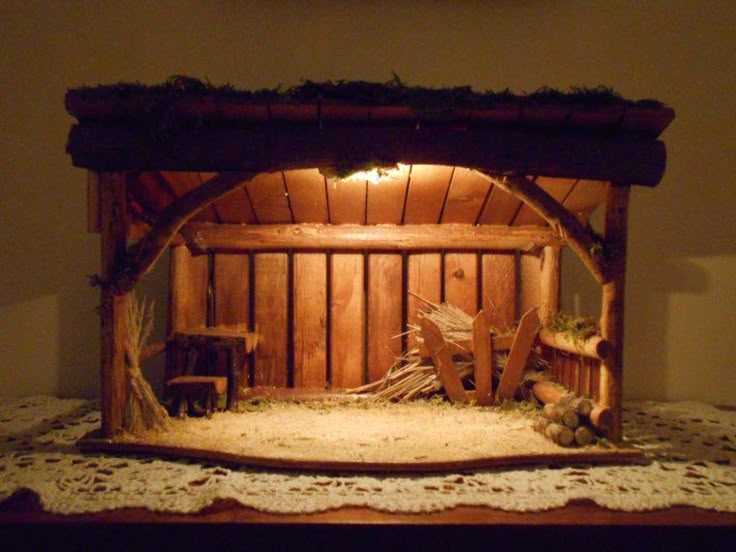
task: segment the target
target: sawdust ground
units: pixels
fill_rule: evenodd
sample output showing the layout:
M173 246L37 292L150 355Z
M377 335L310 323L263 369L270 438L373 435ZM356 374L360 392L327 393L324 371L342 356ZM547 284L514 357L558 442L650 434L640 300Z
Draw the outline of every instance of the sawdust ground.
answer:
M523 455L574 454L582 449L567 449L556 445L532 429L533 416L524 412L500 408L485 408L420 401L403 404L324 402L301 403L268 401L243 412L217 412L210 418L187 418L174 420L174 429L164 433L150 433L135 437L127 436L121 439L130 442L141 442L152 445L212 450L250 457L307 461L385 463L464 461L481 458L498 458ZM586 453L608 450L595 446L584 448Z

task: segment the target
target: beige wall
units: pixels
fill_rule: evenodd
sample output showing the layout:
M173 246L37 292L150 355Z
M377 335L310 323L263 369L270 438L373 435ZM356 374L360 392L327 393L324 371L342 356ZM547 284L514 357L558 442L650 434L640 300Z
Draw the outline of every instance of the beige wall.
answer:
M300 78L387 80L394 69L407 83L429 85L471 84L478 90L509 87L518 92L549 86L610 84L630 98L655 97L677 108L677 120L665 134L670 160L665 179L657 190L635 189L631 214L625 392L628 397L688 398L735 404L736 236L735 130L736 110L735 2L706 1L620 2L613 1L381 2L303 2L189 1L43 2L4 0L0 3L0 177L0 395L58 393L65 395L95 395L98 389L96 295L84 278L97 270L98 240L84 232L85 172L72 168L63 148L71 121L61 105L66 87L129 80L157 83L174 74L185 74L248 88L297 83ZM572 262L564 266L569 279L588 281ZM581 304L597 311L597 295L582 297ZM573 305L572 286L566 286L565 304ZM148 287L160 288L161 270Z

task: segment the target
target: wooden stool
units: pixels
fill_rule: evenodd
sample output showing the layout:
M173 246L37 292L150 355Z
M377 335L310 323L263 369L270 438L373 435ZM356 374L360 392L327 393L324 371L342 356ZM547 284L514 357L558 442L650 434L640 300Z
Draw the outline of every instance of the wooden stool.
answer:
M193 375L199 349L216 352L223 351L228 352L228 365L227 378L220 378L226 380L227 395L226 407L229 411L234 407L238 389L243 383L247 384L247 371L243 369L246 356L254 351L257 345L258 337L256 333L237 328L221 327L205 327L175 332L171 340L176 348L187 351L188 356L186 366L182 377L197 377ZM209 378L211 376L198 376ZM171 381L178 379L174 377Z
M219 396L225 392L227 387L227 378L208 376L180 376L171 379L166 384L173 395L173 401L170 414L183 417L186 409L189 415L196 415L194 408L195 401L199 400L204 403L205 415L209 418L217 406Z

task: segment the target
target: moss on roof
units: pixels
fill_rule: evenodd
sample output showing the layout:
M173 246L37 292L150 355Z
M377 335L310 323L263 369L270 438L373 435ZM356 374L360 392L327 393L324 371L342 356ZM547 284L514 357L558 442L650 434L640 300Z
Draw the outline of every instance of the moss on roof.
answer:
M648 99L635 101L626 99L608 86L584 87L572 87L565 91L544 87L532 93L515 94L509 90L477 92L469 86L435 88L407 85L396 76L384 83L340 80L319 82L307 80L298 85L286 88L280 86L272 89L240 90L229 84L213 85L207 81L177 74L159 85L125 82L109 85L87 86L71 89L71 93L90 99L123 99L139 96L147 97L151 102L169 101L182 96L212 96L247 103L314 103L324 101L344 102L359 105L405 105L421 109L476 108L489 108L502 103L514 103L573 104L586 106L629 105L657 108L664 105L660 102Z

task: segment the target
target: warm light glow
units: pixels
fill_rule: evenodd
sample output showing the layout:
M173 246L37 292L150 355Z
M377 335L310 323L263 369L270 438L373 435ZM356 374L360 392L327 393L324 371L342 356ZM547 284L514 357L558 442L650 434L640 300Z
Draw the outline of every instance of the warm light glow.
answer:
M338 180L342 182L366 182L372 185L377 185L382 181L390 179L407 170L409 166L399 163L394 167L387 168L381 167L375 167L366 171L358 171L346 177Z

